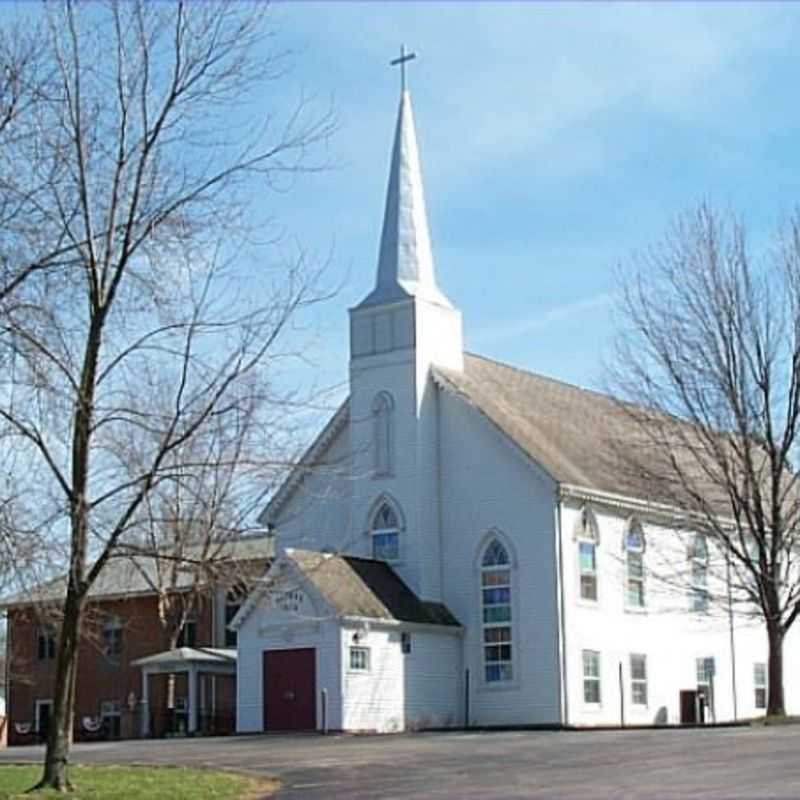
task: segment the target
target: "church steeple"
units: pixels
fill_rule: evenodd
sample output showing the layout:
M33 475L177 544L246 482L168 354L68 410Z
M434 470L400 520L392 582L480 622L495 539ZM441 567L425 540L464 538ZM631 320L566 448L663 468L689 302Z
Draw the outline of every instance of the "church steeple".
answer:
M439 393L431 375L435 367L462 373L464 361L461 315L440 291L436 283L410 95L403 85L395 130L375 288L360 305L350 309L350 365L349 438L353 475L371 476L371 480L352 480L352 520L370 520L379 496L391 496L405 519L399 552L402 562L394 565L405 582L424 599L442 602L441 510L439 505L440 465ZM403 83L403 65L414 56L404 52L392 63L400 66Z
M452 304L437 287L424 197L423 186L410 94L405 88L401 94L392 153L375 288L357 308L362 308L413 297L417 297L450 308Z

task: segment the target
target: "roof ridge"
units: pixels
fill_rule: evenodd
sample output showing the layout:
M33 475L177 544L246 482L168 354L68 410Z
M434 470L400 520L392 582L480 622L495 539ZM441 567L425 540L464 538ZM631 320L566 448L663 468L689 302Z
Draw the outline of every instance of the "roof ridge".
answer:
M551 383L563 386L605 399L615 403L630 404L625 401L609 393L587 387L558 378L523 368L510 363L479 354L465 351L465 355L474 358L491 363L504 368L509 369L527 376L547 381Z

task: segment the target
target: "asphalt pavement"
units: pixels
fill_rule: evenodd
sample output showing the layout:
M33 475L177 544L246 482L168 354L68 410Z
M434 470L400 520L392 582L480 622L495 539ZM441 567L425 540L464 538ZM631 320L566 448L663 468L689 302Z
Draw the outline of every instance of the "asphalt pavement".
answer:
M283 785L277 800L346 798L350 800L429 798L572 798L691 799L751 798L800 799L800 725L763 728L678 729L550 732L522 731L430 733L377 736L330 735L262 736L134 741L74 745L71 760L80 763L147 763L221 768L280 778ZM0 749L0 762L40 760L41 747Z

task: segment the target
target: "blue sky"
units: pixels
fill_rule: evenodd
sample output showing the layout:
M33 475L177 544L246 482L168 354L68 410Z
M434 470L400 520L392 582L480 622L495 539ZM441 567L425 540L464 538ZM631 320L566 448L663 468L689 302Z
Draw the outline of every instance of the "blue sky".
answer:
M346 380L346 310L369 291L373 280L400 76L388 64L403 42L419 54L409 71L439 285L463 311L467 349L584 385L602 386L602 364L614 337L615 265L658 238L674 216L704 198L742 213L755 241L764 241L777 221L800 201L800 58L797 54L800 8L792 4L617 4L288 2L273 8L278 45L291 49L292 72L268 91L287 99L301 90L335 106L339 128L329 147L333 169L302 181L278 202L277 215L310 250L324 255L333 246L333 274L344 279L343 291L316 315L318 341L309 354L325 382Z
M256 213L271 219L314 258L331 260L326 284L342 286L334 298L303 319L288 348L303 350L304 362L287 367L286 380L345 391L347 375L347 310L370 292L374 279L391 143L399 92L399 74L389 64L402 43L419 54L409 71L439 286L463 312L466 349L578 384L602 388L604 358L610 357L616 324L617 266L658 239L673 218L704 199L743 215L753 241L764 245L778 222L800 203L800 55L800 3L338 2L277 2L270 8L271 45L288 53L286 74L262 87L248 111L287 111L304 95L320 113L333 106L338 125L328 145L329 170L299 178L291 191L260 196ZM0 12L38 13L40 5L13 3Z

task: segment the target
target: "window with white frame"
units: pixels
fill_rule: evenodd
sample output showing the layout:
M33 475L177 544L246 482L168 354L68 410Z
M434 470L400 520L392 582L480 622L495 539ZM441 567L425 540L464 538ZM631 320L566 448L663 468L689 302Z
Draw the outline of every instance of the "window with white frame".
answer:
M511 565L507 549L496 539L492 539L485 549L481 561L481 599L483 644L484 678L487 683L495 683L513 680L512 646Z
M597 548L599 541L599 532L595 516L590 508L582 507L577 525L576 536L578 547L578 554L580 585L580 596L582 600L597 601L598 597L597 554Z
M707 613L709 605L708 578L708 553L706 537L698 533L693 536L690 548L691 583L690 588L690 606L692 611L698 613Z
M43 624L37 628L37 656L39 660L51 660L56 658L56 631L51 625Z
M766 709L767 693L766 664L761 662L754 663L754 677L755 709Z
M600 653L596 651L582 650L583 674L584 702L587 704L601 704Z
M713 657L696 658L696 674L698 687L710 687L715 673L715 661Z
M196 612L190 612L185 621L179 633L177 641L177 647L181 648L185 647L192 648L196 646L197 638L197 617Z
M648 705L647 674L647 664L646 655L642 654L630 654L630 670L631 694L632 704L644 706Z
M715 671L715 659L712 657L696 658L696 674L698 691L704 695L712 715L714 714L714 705L713 686Z
M392 420L393 402L391 396L385 392L381 392L374 399L372 408L374 429L373 434L373 467L375 476L387 475L391 473L392 463Z
M108 657L114 658L122 654L122 635L123 637L122 623L119 617L115 615L108 615L103 622L102 636L103 642L103 652Z
M626 603L628 607L641 608L645 607L645 570L644 563L645 537L641 524L634 519L629 525L625 537L626 585Z
M383 501L378 508L372 519L371 525L372 555L376 560L393 561L398 560L400 555L399 536L399 521L396 512L388 502Z
M349 650L349 668L351 671L366 672L370 671L370 649L362 646L352 646Z
M103 701L101 704L101 714L100 714L105 731L106 736L116 739L121 737L121 705L120 701Z
M237 631L233 630L228 627L240 609L246 597L247 589L244 584L237 584L226 589L225 594L225 604L224 617L225 621L224 644L225 648L234 648L237 646L238 636Z

